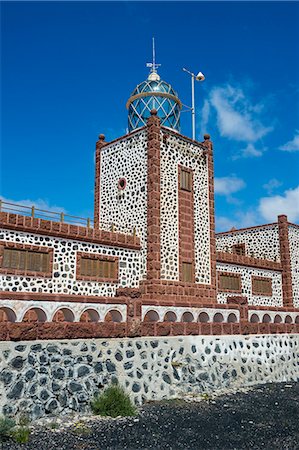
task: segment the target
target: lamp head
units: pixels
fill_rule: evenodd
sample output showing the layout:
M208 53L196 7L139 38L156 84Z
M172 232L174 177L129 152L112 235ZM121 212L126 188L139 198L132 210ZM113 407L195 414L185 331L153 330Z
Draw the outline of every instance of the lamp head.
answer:
M204 81L205 79L205 77L203 73L201 72L200 72L195 76L197 77L195 77L197 81Z

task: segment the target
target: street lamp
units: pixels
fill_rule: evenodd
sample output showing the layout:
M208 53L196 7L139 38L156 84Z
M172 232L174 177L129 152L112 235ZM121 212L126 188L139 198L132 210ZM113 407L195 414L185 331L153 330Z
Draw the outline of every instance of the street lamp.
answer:
M192 139L195 140L195 106L194 85L195 83L194 82L195 80L200 81L204 81L205 77L202 72L198 72L198 74L196 75L188 70L184 68L183 67L183 71L187 72L190 76L191 74L191 81L192 101L191 111L192 115Z

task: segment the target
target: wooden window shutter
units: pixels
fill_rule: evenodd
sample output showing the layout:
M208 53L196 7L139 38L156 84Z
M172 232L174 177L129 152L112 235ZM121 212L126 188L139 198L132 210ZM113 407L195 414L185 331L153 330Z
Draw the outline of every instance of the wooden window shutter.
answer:
M21 250L12 248L4 248L3 265L4 268L8 268L18 270L37 272L50 272L50 257L49 253L22 249Z
M182 168L180 170L180 189L185 190L191 192L192 190L192 172L189 171Z
M240 282L240 277L229 274L220 274L219 279L219 288L231 291L238 291L241 289Z
M182 265L182 281L187 282L193 282L193 264L188 262L183 262Z

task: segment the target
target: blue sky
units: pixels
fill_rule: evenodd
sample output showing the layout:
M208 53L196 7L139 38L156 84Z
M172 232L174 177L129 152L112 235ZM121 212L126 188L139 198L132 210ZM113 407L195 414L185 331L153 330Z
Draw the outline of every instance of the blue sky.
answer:
M36 204L46 209L61 210L80 216L93 216L94 156L95 142L99 133L104 133L108 141L125 133L127 122L126 101L136 85L147 77L146 62L151 61L151 37L156 37L157 62L162 64L159 72L162 78L171 83L184 103L190 104L190 80L181 67L204 72L206 80L196 85L197 137L201 141L203 133L210 132L214 144L215 162L216 218L218 231L275 221L278 213L286 213L291 221L299 222L299 103L298 99L299 57L299 4L294 2L109 2L18 2L1 2L2 36L2 85L1 194L5 199ZM181 122L183 134L191 135L191 116L184 112Z

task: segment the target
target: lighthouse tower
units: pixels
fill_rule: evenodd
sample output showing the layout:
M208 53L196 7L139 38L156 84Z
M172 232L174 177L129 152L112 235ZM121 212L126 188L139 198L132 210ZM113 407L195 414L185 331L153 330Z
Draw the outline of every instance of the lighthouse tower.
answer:
M140 282L143 287L144 298L157 299L162 291L164 296L169 292L175 301L189 300L211 302L216 302L216 269L214 223L213 166L212 145L207 134L203 143L198 142L180 134L180 113L182 104L172 86L161 79L157 71L158 67L153 53L153 62L148 64L150 71L148 78L136 86L127 102L129 133L111 142L106 142L104 136L100 135L96 147L95 218L95 227L136 234L140 237L142 249L140 255L141 277ZM131 277L129 263L127 277Z

